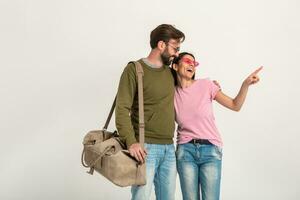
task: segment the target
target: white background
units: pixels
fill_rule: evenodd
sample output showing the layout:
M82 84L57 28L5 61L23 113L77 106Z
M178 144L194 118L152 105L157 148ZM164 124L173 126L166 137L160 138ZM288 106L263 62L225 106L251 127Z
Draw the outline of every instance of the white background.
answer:
M29 200L36 199L81 200L85 199L92 200L130 199L130 188L118 188L97 173L90 177L80 163L83 136L90 130L103 127L116 91L120 75L127 62L147 56L150 50L149 39L150 32L161 23L173 24L186 34L186 40L182 45L182 50L194 53L201 64L197 72L197 78L209 77L219 81L224 92L232 97L236 95L244 78L261 65L265 66L260 74L261 80L258 84L250 88L244 107L238 113L230 111L215 103L214 107L217 124L224 140L222 189L221 200L300 200L299 186L300 180L299 110L300 92L298 87L300 44L299 1L294 0L208 1L161 1L121 0L117 1L85 0L0 0L0 103L1 107L0 183L0 199L6 200L15 199ZM177 181L176 199L182 199L179 183ZM114 130L114 120L110 127Z

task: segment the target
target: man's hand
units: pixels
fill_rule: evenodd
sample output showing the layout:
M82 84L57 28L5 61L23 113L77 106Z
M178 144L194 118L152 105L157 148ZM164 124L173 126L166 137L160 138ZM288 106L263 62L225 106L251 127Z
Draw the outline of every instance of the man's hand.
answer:
M139 143L135 143L131 145L128 150L129 150L131 156L133 157L140 162L143 163L145 162L145 160L147 153L141 146Z
M219 83L215 80L213 80L213 83L220 88L221 91L221 87Z

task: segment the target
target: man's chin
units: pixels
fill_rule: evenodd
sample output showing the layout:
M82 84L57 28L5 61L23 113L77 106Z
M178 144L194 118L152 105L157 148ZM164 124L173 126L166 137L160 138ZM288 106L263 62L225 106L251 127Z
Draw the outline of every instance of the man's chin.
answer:
M172 62L172 60L163 60L163 64L166 65L170 65Z
M172 62L170 60L169 62L166 62L163 64L168 66L171 65Z
M164 65L169 65L167 66L171 65L172 62L174 58L174 56L169 57L169 58L166 56L162 56L162 60Z
M166 60L164 64L167 65L171 65L174 59L174 57L171 57L167 62Z

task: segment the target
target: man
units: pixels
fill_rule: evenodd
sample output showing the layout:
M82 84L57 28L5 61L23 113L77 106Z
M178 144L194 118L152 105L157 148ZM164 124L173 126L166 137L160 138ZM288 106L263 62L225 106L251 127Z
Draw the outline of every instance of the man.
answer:
M131 190L132 196L132 200L142 200L149 199L153 183L155 186L155 192L157 200L173 200L175 194L176 172L176 164L175 151L173 143L173 138L175 125L174 121L175 117L174 110L174 81L169 67L174 57L178 57L180 45L184 40L185 36L182 32L171 25L163 24L157 27L151 32L150 39L151 52L147 57L139 60L144 70L143 82L145 129L145 151L138 142L138 106L137 83L135 66L132 63L127 65L122 74L119 85L116 104L116 126L121 138L125 143L131 155L141 162L146 162L146 172L147 184L143 186L132 186Z

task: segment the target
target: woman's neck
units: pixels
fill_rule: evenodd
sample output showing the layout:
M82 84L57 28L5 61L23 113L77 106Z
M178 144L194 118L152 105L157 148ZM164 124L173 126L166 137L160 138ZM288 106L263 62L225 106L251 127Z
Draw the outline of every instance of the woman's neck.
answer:
M181 77L177 76L178 84L181 88L186 88L193 84L195 80L188 78Z

